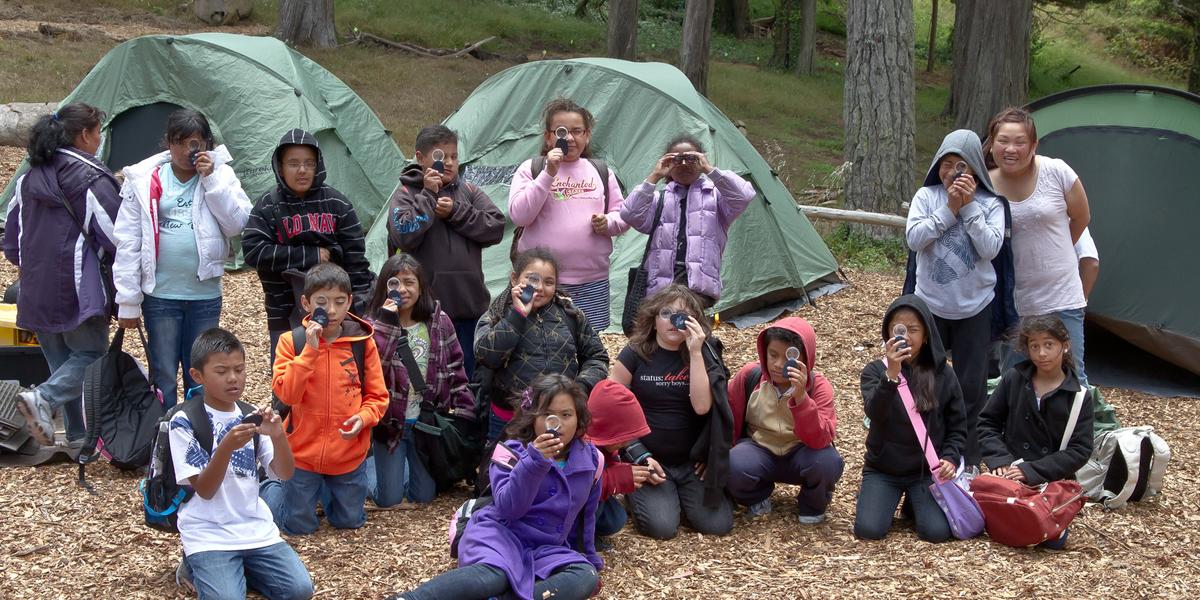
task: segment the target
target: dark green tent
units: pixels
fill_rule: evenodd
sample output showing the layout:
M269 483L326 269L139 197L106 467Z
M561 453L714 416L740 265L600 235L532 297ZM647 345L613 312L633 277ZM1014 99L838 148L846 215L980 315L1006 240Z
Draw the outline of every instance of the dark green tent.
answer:
M1195 312L1200 291L1195 232L1200 222L1200 190L1194 178L1200 166L1200 96L1169 88L1141 85L1106 85L1069 90L1029 104L1039 132L1039 154L1064 159L1082 179L1092 208L1090 229L1101 256L1100 277L1089 300L1087 319L1143 350L1196 374L1200 374L1200 321Z

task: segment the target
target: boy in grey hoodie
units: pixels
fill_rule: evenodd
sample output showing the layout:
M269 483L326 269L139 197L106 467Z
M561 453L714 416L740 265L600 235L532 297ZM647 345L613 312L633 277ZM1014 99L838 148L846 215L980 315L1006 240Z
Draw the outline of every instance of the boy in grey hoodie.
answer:
M967 466L977 466L981 459L976 430L978 416L986 399L987 352L991 337L992 309L997 277L992 261L1000 253L1005 237L1004 200L996 195L986 168L979 137L971 130L956 130L945 137L930 166L922 188L917 191L911 203L906 229L906 242L916 255L916 295L926 302L934 316L939 335L947 350L953 351L953 368L961 384L967 415L967 441L963 453Z

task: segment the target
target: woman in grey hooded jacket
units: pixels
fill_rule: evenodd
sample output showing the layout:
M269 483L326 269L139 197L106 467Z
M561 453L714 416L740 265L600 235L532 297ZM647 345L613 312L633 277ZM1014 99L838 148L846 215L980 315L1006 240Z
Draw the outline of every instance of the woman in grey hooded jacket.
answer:
M977 466L981 459L976 429L979 413L986 400L987 357L990 340L997 274L992 262L1000 252L1005 238L1005 201L995 193L986 168L980 140L974 132L966 129L953 131L945 137L930 166L922 188L917 191L911 203L906 229L906 240L916 259L915 294L928 305L944 347L953 352L953 368L961 385L967 416L967 438L963 453L967 466Z

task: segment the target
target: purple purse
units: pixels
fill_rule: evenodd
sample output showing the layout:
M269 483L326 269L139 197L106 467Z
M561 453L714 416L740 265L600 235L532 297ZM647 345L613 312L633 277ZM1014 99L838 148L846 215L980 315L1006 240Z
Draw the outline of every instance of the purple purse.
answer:
M934 480L930 487L930 492L945 515L954 536L958 539L971 539L984 531L984 519L982 511L977 503L967 490L969 482L964 479L961 473L953 479L943 481L938 477L939 459L930 444L927 430L916 408L912 394L904 377L900 374L898 390L917 438L923 445L924 453Z

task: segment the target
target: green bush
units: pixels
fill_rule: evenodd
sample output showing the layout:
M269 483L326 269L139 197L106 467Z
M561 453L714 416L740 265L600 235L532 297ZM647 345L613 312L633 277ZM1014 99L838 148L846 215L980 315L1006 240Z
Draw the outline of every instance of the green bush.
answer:
M907 260L907 250L899 237L878 240L854 231L846 224L838 226L831 232L822 236L827 245L839 263L845 266L871 271L895 271L903 268Z

